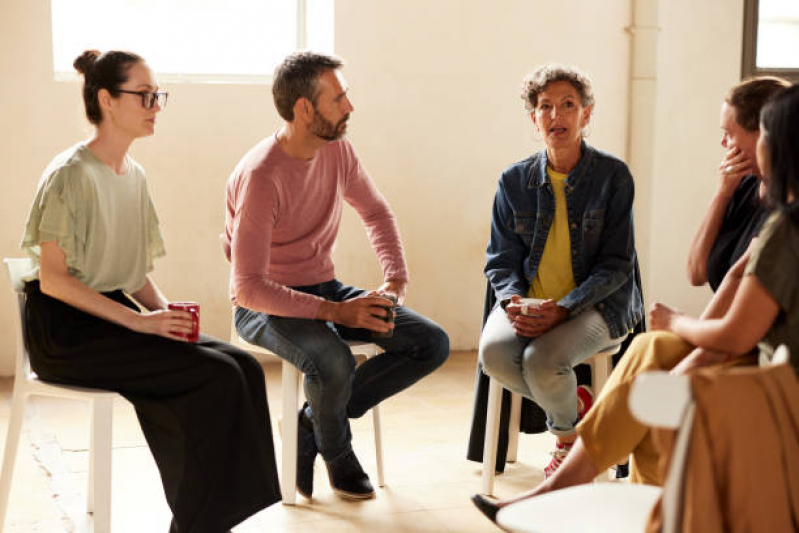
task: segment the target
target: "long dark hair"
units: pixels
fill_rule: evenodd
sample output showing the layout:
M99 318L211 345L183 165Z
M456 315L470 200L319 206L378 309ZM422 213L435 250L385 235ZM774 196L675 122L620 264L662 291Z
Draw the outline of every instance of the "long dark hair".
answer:
M118 51L109 51L103 54L96 50L87 50L75 59L73 63L74 68L84 76L83 96L87 118L93 125L99 125L102 120L102 115L99 103L98 94L101 89L105 89L114 97L120 96L119 89L128 79L127 71L135 64L144 61L141 57L130 52Z
M795 84L777 95L774 100L767 104L761 112L761 132L769 160L770 173L767 177L768 197L772 205L790 217L794 224L799 225L799 203L796 198L789 202L789 193L799 194L799 85Z

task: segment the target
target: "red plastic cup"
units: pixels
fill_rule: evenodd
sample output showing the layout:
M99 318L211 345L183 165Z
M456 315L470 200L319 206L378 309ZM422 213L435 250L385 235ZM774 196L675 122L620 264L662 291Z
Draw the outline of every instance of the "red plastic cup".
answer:
M183 338L190 342L195 343L198 341L199 335L199 321L200 307L197 302L173 302L168 305L169 310L185 311L192 314L192 330L190 334L185 334L174 332L174 334Z

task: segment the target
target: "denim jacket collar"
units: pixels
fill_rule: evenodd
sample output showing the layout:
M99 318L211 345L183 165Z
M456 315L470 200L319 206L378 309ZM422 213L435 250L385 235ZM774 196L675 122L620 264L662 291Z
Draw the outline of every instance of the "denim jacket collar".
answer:
M586 144L584 140L581 140L581 157L577 164L569 173L565 183L567 193L571 193L581 178L589 168L594 155L594 150ZM550 179L547 173L548 156L546 149L541 151L536 165L532 165L530 169L531 171L527 187L529 189L539 188L549 183Z

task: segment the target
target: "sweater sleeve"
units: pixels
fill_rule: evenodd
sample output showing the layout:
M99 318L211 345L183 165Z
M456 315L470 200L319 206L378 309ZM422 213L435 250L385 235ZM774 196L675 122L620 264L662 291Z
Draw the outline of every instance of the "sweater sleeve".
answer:
M254 311L281 316L314 319L323 298L293 290L270 279L268 275L272 242L272 232L280 214L279 187L270 176L258 176L248 173L239 180L231 180L228 185L228 201L233 203L233 227L230 239L230 256L232 272L232 288L234 303Z
M396 219L388 203L364 169L350 144L346 141L342 143L343 157L346 168L344 198L356 211L366 227L368 237L381 265L384 280L409 281L409 276L399 229Z

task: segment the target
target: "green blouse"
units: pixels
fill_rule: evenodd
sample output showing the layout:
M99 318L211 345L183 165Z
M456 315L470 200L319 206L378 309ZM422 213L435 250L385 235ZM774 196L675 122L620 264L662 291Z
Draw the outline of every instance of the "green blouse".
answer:
M39 278L40 243L56 241L65 254L68 271L87 286L99 292L107 292L120 289L133 294L144 286L146 273L153 269L153 260L166 254L153 204L148 192L144 170L130 157L126 158L127 173L119 175L97 158L85 144L80 143L60 154L50 163L39 183L37 192L28 217L21 246L34 260L35 269L25 277L26 281Z
M792 365L799 372L799 279L796 274L799 270L799 227L783 214L775 211L767 220L760 232L758 242L747 265L746 274L754 274L779 305L780 311L775 321L763 340L759 344L761 362L764 363L770 360L775 349L781 344L785 344L790 352Z

